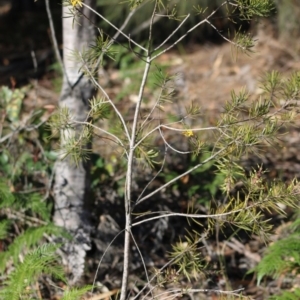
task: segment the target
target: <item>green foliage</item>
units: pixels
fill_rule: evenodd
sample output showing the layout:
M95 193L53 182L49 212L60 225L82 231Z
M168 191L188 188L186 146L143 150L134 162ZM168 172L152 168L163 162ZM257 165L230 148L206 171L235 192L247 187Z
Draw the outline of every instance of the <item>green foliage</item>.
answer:
M4 239L8 234L9 226L10 228L10 221L8 220L3 220L5 221L1 221L0 224L0 240Z
M98 67L103 65L104 58L109 58L107 59L115 60L116 52L111 46L112 40L104 36L102 32L100 34L96 39L95 43L91 45L88 49L81 52L80 53L75 51L73 54L74 57L78 62L81 66L80 70L85 76L89 78L93 78L97 73Z
M117 98L119 100L124 99L124 97L132 96L132 94L138 94L139 84L142 78L142 72L145 63L139 50L137 47L134 47L132 51L128 51L128 49L121 46L113 46L114 50L117 54L116 53L115 64L112 66L118 67L120 71L120 78L124 83L121 89L118 93ZM147 81L147 88L151 91L159 90L166 91L165 84L170 82L174 78L169 78L166 73L167 68L171 65L167 62L154 64L156 66L151 66L151 70ZM150 100L145 97L145 104ZM163 101L163 97L161 97L160 101ZM166 92L165 95L169 98Z
M51 206L45 201L41 201L40 195L33 193L24 195L19 193L12 193L9 187L5 181L1 180L0 183L0 209L8 209L12 211L17 211L24 214L30 214L28 215L36 214L40 216L41 220L46 221L50 221L51 210Z
M62 267L58 263L58 255L55 253L59 245L46 244L39 246L45 234L68 237L63 228L44 222L50 220L51 208L36 195L21 195L11 192L5 181L0 181L0 212L1 216L0 227L0 235L3 245L7 244L12 236L12 223L11 219L15 217L15 227L24 228L19 236L14 237L13 242L8 245L6 250L0 252L0 272L5 279L3 283L3 287L0 291L0 299L31 299L35 292L31 285L36 282L39 276L45 274L64 280L63 271ZM4 276L7 265L13 263L14 269L9 274ZM28 227L28 224L33 225L34 223L37 227Z
M54 62L56 63L51 64L48 69L52 74L53 72L52 82L53 88L56 93L59 93L61 89L63 81L63 71L60 64L58 62Z
M62 296L61 300L78 300L82 299L82 296L92 289L92 286L88 286L88 285L81 288L71 288L65 291L64 290L63 298Z
M15 270L8 275L7 279L4 283L4 288L0 292L0 297L3 297L5 299L17 300L22 299L32 299L33 290L26 288L37 280L39 276L43 274L47 274L53 276L62 280L64 279L62 267L61 268L57 262L57 256L55 252L59 246L51 244L47 244L41 246L27 254L24 258L24 261L16 266Z
M267 17L273 12L271 11L275 9L275 6L273 0L249 0L251 1L245 0L235 0L236 4L240 11L240 15L242 19L243 18L247 20L249 20L255 16L266 17Z
M0 223L0 236L2 240L8 238L8 235L11 228L11 219L14 218L19 226L25 228L23 232L14 238L13 242L7 247L7 250L0 253L0 272L3 272L9 259L12 258L15 265L19 259L19 255L23 252L37 246L43 238L44 234L60 236L62 235L66 236L63 229L50 223L51 207L45 201L41 201L41 196L34 194L20 194L11 192L6 182L0 180L0 212L2 216L2 219ZM28 224L33 225L35 224L38 227L28 227Z
M7 251L0 252L0 273L3 272L9 259L12 258L16 266L19 259L19 255L26 249L34 249L40 242L43 238L45 234L58 236L62 236L67 237L67 235L64 230L60 227L55 226L52 224L41 226L34 228L29 228L20 235L15 238L13 243L9 245Z
M267 299L270 300L298 300L300 296L300 288L296 288L292 291L282 291L282 293L281 294L272 296Z
M111 109L109 105L105 100L106 99L102 98L93 97L90 101L91 113L93 117L93 121L95 122L99 120L108 119L110 115L111 111Z
M70 238L63 228L54 225L50 223L51 208L45 201L41 201L41 196L36 194L26 194L12 193L7 183L2 180L0 182L0 212L1 216L0 227L0 237L2 244L6 249L2 250L0 254L0 273L3 279L1 283L0 298L16 300L22 299L27 300L36 298L36 288L33 284L43 275L47 275L66 282L63 268L59 260L59 256L56 252L60 245L48 244L40 245L46 235ZM69 289L65 291L62 299L78 299L91 288L87 286L81 289ZM13 234L12 218L14 218L14 224L22 231L19 235ZM10 241L14 235L13 242Z
M0 299L7 299L16 300L25 299L23 300L35 299L36 289L32 286L38 280L40 276L44 275L51 276L56 279L66 282L63 268L59 261L56 251L60 245L48 244L44 244L37 247L25 255L22 262L16 264L14 269L7 277L4 281L2 289L0 291ZM62 299L65 300L73 300L80 299L87 292L91 290L91 286L86 286L82 288L71 288L64 291Z
M25 189L41 188L41 181L45 180L52 165L55 158L51 149L51 144L48 140L50 133L45 124L44 116L47 110L41 109L37 109L26 114L21 114L22 102L26 95L29 86L19 89L12 90L6 87L2 87L0 94L0 112L1 116L0 137L0 174L9 180L12 191L18 185Z
M254 270L257 274L257 279L259 285L263 277L268 276L275 278L279 278L281 276L287 277L294 278L300 273L300 243L299 239L300 229L299 224L300 222L298 218L297 220L293 222L285 233L286 237L283 238L275 242L269 246L264 254L260 263L256 266ZM294 299L298 299L300 294L300 290L296 288L295 290L291 291L283 291L281 294L273 296L268 299L276 299L281 300Z
M22 100L24 99L27 88L17 89L12 90L5 86L3 86L0 91L0 109L5 109L6 114L8 119L12 124L15 128L18 124L19 118L22 104Z
M159 17L155 21L154 28L155 32L154 37L154 42L158 43L165 39L179 24L189 13L190 16L174 35L172 41L184 34L192 27L204 18L211 14L215 9L225 2L221 0L191 0L187 1L173 0L169 1L165 0L158 0L158 5L160 9ZM123 21L120 15L127 15L133 9L138 9L138 12L133 15L125 31L130 33L134 40L138 40L142 44L146 39L146 33L149 27L150 19L155 1L140 1L132 0L128 1L108 0L98 0L97 3L102 14L110 20L113 20L114 25L121 26ZM235 31L240 25L239 13L240 9L239 5L242 5L248 16L251 12L252 17L256 12L261 14L260 8L266 10L267 5L257 7L256 1L250 6L244 1L233 1L234 6L228 5L221 6L218 10L217 16L212 19L212 25L217 25L218 29L221 25L222 32ZM215 30L210 25L206 23L189 33L187 39L198 40L216 39L216 37L219 37ZM106 22L101 22L99 27L103 29L106 34L113 36L114 33ZM266 1L267 4L271 1ZM250 12L247 11L251 8Z
M197 245L197 240L200 239L196 237L186 236L185 238L185 242L181 241L181 240L172 246L172 251L170 255L174 264L178 269L176 272L177 276L181 274L191 282L191 278L198 278L202 273L205 267L205 261Z

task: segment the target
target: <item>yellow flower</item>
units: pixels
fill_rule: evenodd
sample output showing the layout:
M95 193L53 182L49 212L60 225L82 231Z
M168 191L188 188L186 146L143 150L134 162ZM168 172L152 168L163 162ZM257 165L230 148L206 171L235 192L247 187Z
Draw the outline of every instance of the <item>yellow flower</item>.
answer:
M183 135L187 137L191 137L195 135L194 134L193 131L189 129L190 130L183 131Z
M71 4L74 8L76 5L80 5L78 6L82 7L82 0L71 0Z

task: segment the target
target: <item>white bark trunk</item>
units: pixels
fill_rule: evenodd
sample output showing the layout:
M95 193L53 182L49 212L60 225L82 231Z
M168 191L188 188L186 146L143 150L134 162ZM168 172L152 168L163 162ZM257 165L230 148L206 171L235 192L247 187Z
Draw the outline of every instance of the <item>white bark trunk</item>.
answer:
M88 163L80 162L78 167L67 158L56 162L54 193L55 203L54 222L58 225L66 228L74 237L74 241L64 243L63 249L66 253L67 260L66 263L72 276L72 281L75 282L81 277L84 269L84 261L86 252L90 247L90 242L91 222L87 203L89 192L89 167ZM79 72L80 64L71 57L74 50L81 51L88 48L94 40L95 36L95 31L90 21L83 17L73 23L73 18L68 17L69 7L63 6L63 48L65 73L61 95L59 103L60 107L67 107L72 115L74 120L81 121L87 120L86 119L89 108L89 100L93 96L94 90L92 85L85 77L81 77ZM79 125L73 132L67 131L61 132L61 145L63 149L67 137L71 134L76 136L82 128ZM90 20L94 19L93 13L83 7L83 12ZM85 0L85 3L94 8L95 0Z

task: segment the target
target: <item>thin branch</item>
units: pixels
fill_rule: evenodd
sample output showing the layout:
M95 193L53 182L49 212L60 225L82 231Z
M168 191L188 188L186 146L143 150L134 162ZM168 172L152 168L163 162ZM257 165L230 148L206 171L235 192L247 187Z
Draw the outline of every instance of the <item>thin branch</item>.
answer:
M73 121L74 124L77 124L89 126L112 137L112 138L116 140L115 143L118 145L122 146L123 150L124 150L127 157L128 157L128 151L127 153L126 148L122 141L115 135L106 130L94 125L94 124L84 121L86 122L78 121Z
M45 118L46 119L37 124L33 124L29 125L25 124L30 121L29 120L35 116L35 115L36 114L32 113L23 121L24 125L21 126L15 129L11 132L1 138L0 139L0 143L2 143L13 136L13 135L18 133L23 130L27 131L29 132L39 128L42 125L48 121L48 119L53 115L51 114Z
M151 58L151 62L152 61L163 54L167 52L171 49L186 37L189 33L193 31L198 27L203 24L210 18L223 6L228 2L226 1L225 1L216 9L208 16L203 20L201 21L191 28L176 41L171 45L156 55L155 55Z
M244 288L237 289L232 291L225 291L214 289L188 289L190 288L182 289L175 288L173 289L169 289L169 290L158 295L156 296L160 298L158 299L165 300L169 298L170 297L174 297L171 299L175 299L175 297L182 297L182 295L193 293L214 293L222 295L231 295L241 297L241 296L240 292L244 291ZM168 296L163 298L161 297L165 292ZM169 293L174 293L173 295L169 295Z
M164 137L162 132L160 128L159 127L159 131L160 135L162 138L164 142L170 149L179 154L185 155L188 154L192 153L192 151L181 151L176 149L169 144Z
M227 38L213 25L210 21L206 19L205 22L209 24L221 37L222 38L226 41L233 45L234 46L239 48L245 51L246 49L246 48L242 46L237 43L234 42L228 38Z
M168 261L159 269L157 271L155 275L154 274L148 283L146 284L132 300L136 300L143 292L147 287L148 286L150 286L151 282L153 282L156 277L164 270L173 263L181 256L185 254L185 253L189 251L189 250L188 246L186 249ZM206 235L204 235L196 241L196 243L200 243L205 237L206 239ZM147 292L142 299L143 300L147 298L147 295L151 292Z
M148 53L152 52L151 51L152 37L152 35L153 27L155 14L158 6L158 1L155 1L155 2L152 14L150 21L149 29L148 44Z
M163 185L139 200L137 204L141 203L142 202L151 197L160 191L169 186L180 179L181 178L189 174L198 168L202 166L208 162L216 158L218 155L227 150L227 147L221 149L211 156L203 161L180 175L179 175ZM227 146L229 146L233 143L231 143Z
M89 9L97 15L111 26L127 39L129 41L138 47L142 50L147 53L147 49L142 46L134 41L127 35L117 27L113 24L107 19L95 10L83 2L82 1L83 6L87 7Z
M144 30L144 29L149 28L149 27L151 20L149 19L143 22L144 23L139 24L139 26L131 32L131 36L134 36L138 34ZM163 16L161 16L157 14L156 13L154 20L153 19L153 24L154 24L160 20Z
M166 44L167 41L179 30L190 16L190 14L188 14L181 22L175 30L163 41L160 45L153 49L155 50L152 51L156 51L160 49L164 44Z
M132 227L139 225L143 223L162 218L169 217L179 216L180 217L200 219L205 218L210 218L214 219L223 218L229 215L239 213L245 210L251 210L251 209L259 207L260 209L264 208L266 203L270 201L269 197L266 198L266 199L258 201L252 204L247 207L247 199L244 203L243 207L227 212L216 214L198 214L180 213L165 211L148 212L142 215L139 215L136 219L140 218L146 215L161 214L158 216L152 217L132 224ZM278 205L277 204L276 208L283 213L282 208ZM276 197L273 196L272 201L276 203L276 198ZM280 203L280 196L277 197L279 198L277 202ZM255 220L255 216L253 216L253 220ZM298 195L298 192L296 192L295 195ZM147 197L145 197L140 200L142 200ZM250 197L250 194L247 196Z
M196 128L189 128L188 130L190 130L194 132L203 131L209 131L216 130L220 130L220 128L224 128L225 126L218 127L214 126L210 127ZM161 124L163 125L160 125L161 128L165 128L170 130L179 132L183 132L187 131L187 129L182 129L178 128L171 127L167 125Z
M113 243L120 234L124 232L124 229L122 230L118 233L115 236L110 243L109 243L101 257L99 263L98 263L94 278L92 286L92 293L95 286L98 273L103 260L106 254Z
M165 87L161 86L159 94L155 103L152 108L148 114L145 119L140 126L140 130L142 130L142 129L145 125L149 119L150 117L153 113L157 106L160 101L160 99L164 90L164 88Z
M209 218L214 219L223 218L229 215L230 215L241 212L247 208L244 207L239 209L233 210L229 212L217 214L206 214L180 213L165 211L160 211L145 213L144 215L140 215L138 218L142 217L143 216L151 214L161 214L157 216L156 216L133 223L132 226L133 227L140 225L144 223L158 219L169 217L182 217L186 218L203 219L207 219ZM251 209L253 207L249 206L247 209Z
M141 259L142 263L145 273L147 281L148 284L150 281L147 269L147 267L144 260L143 256L137 243L132 233L131 232L131 236L134 243ZM151 290L151 295L153 299L153 294Z
M113 108L118 116L122 124L126 134L128 141L130 141L130 135L126 124L124 119L122 115L113 102L110 98L109 96L102 86L97 82L92 74L89 69L88 66L85 66L86 71L87 71L91 78L93 82L101 91L106 98L107 100ZM83 63L85 63L85 62L81 56Z
M158 130L158 131L162 128L171 129L169 130L180 132L185 132L188 130L186 129L182 129L171 127L167 125L161 124L160 124L154 128L150 131L144 136L136 143L135 148L136 148L146 139L153 133ZM226 127L224 126L222 127L210 127L198 128L194 128L188 129L194 132L195 131L197 131L220 130L220 128ZM177 122L175 123L180 123L181 121Z
M158 176L163 170L163 167L164 169L167 153L168 148L166 144L165 146L165 152L164 157L162 162L161 167L153 177L146 185L143 190L140 194L134 206L139 203L139 199L140 200L147 189L151 184Z

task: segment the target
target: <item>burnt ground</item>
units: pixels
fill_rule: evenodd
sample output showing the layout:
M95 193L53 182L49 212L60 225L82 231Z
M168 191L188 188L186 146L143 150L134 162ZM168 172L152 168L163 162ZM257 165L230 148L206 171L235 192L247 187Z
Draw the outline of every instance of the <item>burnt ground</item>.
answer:
M165 54L158 59L160 64L166 63L169 73L179 75L175 85L178 94L176 108L169 106L170 112L181 114L186 106L193 102L199 104L202 109L202 116L197 120L197 124L215 124L232 90L239 91L245 86L253 97L258 97L261 93L259 83L266 71L277 70L286 76L300 69L299 55L276 39L272 27L263 21L255 33L257 41L253 53L247 55L240 53L236 55L234 48L227 43L217 45L209 43L187 45L185 52L180 49ZM19 87L31 83L23 107L25 112L37 107L51 108L57 105L59 94L57 73L51 70L54 60L47 27L41 23L39 29L41 33L34 39L30 38L30 32L35 28L30 13L21 18L15 15L17 21L15 27L8 25L13 23L11 17L7 17L5 9L2 7L0 22L2 28L6 28L6 34L1 36L0 47L1 56L0 75L0 84ZM245 288L243 294L253 299L266 299L269 295L283 287L282 282L269 280L261 287L256 287L256 279L254 275L246 275L246 272L256 265L261 259L265 245L258 237L243 235L235 238L215 232L201 247L201 251L209 265L208 274L190 283L180 278L180 287L191 286L198 288L234 289ZM136 239L150 271L163 266L168 260L167 254L170 249L170 245L186 234L184 228L188 225L185 219L171 219L164 222L158 222L135 230ZM254 166L261 162L268 168L270 177L286 180L299 176L300 163L299 152L299 134L296 125L284 138L285 146L277 149L268 148L262 157L249 159L249 164ZM100 219L99 230L104 232L107 225L116 224L116 228L122 227L122 197L114 190L116 183L124 177L124 172L115 172L115 178L107 178L105 183L95 190L95 202L99 205L94 217ZM181 182L177 189L167 189L149 204L142 207L141 211L146 211L154 207L160 210L168 210L186 212L188 203L187 189L194 183L195 178ZM85 299L108 299L109 295L114 295L120 283L120 263L122 259L122 250L117 245L106 266L105 260L96 279L105 286L99 296L91 296ZM104 83L111 97L117 96L129 80L117 69L107 68ZM89 254L87 262L87 271L84 281L90 284L95 275L95 267L99 261L99 250L104 247L96 236L93 249ZM143 275L143 270L136 257L136 250L134 254L132 266L134 275L130 278L130 287L134 295L146 282ZM95 142L95 152L99 152L114 167L116 154L111 151L101 139ZM118 107L124 112L130 112L134 105L135 93L127 93L118 103ZM277 239L289 222L273 216L276 229L271 240ZM216 294L196 294L183 299L220 299ZM22 25L27 24L28 34L24 43L21 37L23 32L17 32ZM170 161L172 171L172 164L185 166L188 162L173 157ZM32 67L32 49L38 60L38 70ZM203 227L193 224L189 229L203 232ZM197 208L203 212L207 212L207 203L202 204ZM174 143L184 143L183 139L170 136ZM224 264L220 265L219 254L223 256ZM50 299L59 299L54 291ZM137 175L147 180L147 174ZM18 43L10 42L12 35ZM165 287L160 287L157 292L162 292ZM45 18L41 11L37 16ZM145 91L151 96L151 90ZM149 104L153 100L149 95ZM31 80L37 79L37 84Z

